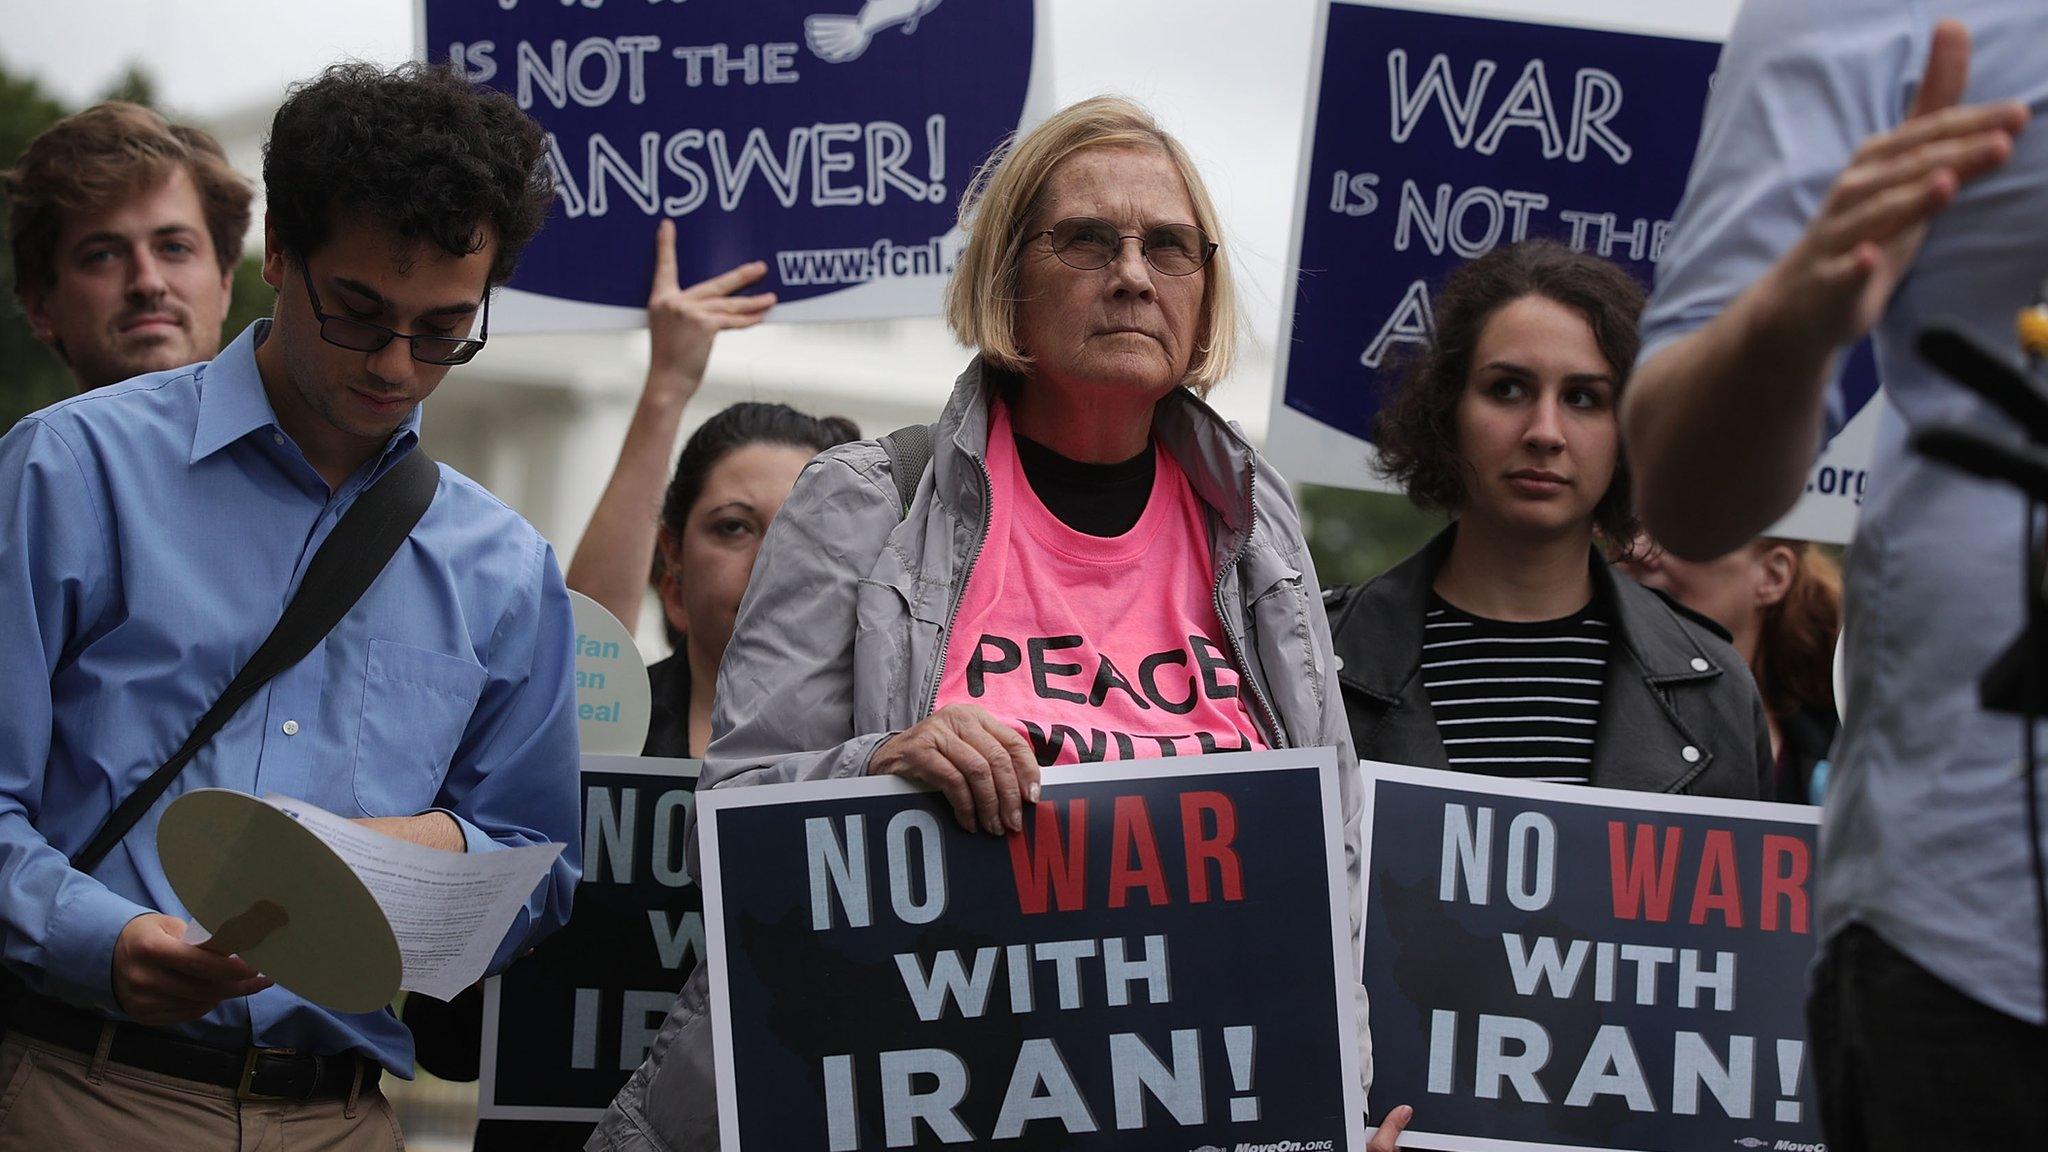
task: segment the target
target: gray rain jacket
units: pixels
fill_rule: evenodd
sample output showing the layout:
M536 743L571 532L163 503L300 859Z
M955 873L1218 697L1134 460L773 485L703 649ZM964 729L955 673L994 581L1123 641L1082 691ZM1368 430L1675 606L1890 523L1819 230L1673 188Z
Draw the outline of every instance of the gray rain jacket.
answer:
M989 485L984 464L992 384L978 358L959 378L935 430L932 460L905 515L886 453L875 440L830 449L807 466L763 542L718 676L714 730L699 788L863 776L878 744L932 712L948 630L982 543ZM1236 429L1186 389L1175 389L1155 407L1153 431L1208 509L1216 605L1237 670L1251 687L1252 709L1271 747L1337 747L1354 958L1351 972L1358 973L1361 785L1333 667L1329 627L1296 510L1286 484ZM719 1143L707 970L701 964L682 991L643 1063L614 1101L586 1147L597 1152L715 1149ZM1363 986L1356 988L1361 1078L1370 1084L1371 1064Z

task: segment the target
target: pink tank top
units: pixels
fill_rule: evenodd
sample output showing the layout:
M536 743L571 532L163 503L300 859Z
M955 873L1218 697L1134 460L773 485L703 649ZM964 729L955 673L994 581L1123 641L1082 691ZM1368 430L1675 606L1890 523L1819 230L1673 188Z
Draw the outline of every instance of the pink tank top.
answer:
M991 482L989 530L948 641L937 704L977 704L1022 733L1045 764L1201 754L1265 748L1215 611L1205 512L1179 466L1165 450L1154 451L1156 474L1146 509L1131 530L1115 538L1094 537L1069 528L1042 505L1022 473L1006 405L993 404L986 462Z

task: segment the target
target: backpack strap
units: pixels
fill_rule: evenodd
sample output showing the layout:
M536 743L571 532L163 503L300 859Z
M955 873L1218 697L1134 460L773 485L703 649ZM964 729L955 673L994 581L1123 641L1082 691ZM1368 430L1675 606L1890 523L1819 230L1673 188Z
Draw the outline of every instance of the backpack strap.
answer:
M77 870L90 873L146 813L188 763L263 684L310 653L346 615L380 573L426 511L438 488L439 472L435 462L416 446L355 500L309 562L302 582L269 635L201 719L176 753L113 810L91 840L70 862Z
M929 466L933 452L936 425L919 424L900 428L882 437L878 441L888 457L899 498L899 519L906 517L920 479Z

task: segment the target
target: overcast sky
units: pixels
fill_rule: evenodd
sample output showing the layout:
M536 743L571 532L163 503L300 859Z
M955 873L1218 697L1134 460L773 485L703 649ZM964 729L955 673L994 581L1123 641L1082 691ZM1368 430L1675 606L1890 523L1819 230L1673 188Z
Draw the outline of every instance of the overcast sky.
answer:
M1250 319L1263 342L1278 331L1279 287L1287 260L1311 49L1320 0L1045 0L1050 12L1056 100L1062 103L1107 90L1143 100L1188 145L1209 180L1244 280ZM175 112L207 120L276 104L286 85L346 56L396 63L414 52L414 3L396 0L0 0L0 61L10 72L31 74L68 103L99 95L130 63L141 63L158 82L161 101ZM1653 5L1634 0L1407 0L1405 5L1696 35L1723 35L1737 0L1697 0Z

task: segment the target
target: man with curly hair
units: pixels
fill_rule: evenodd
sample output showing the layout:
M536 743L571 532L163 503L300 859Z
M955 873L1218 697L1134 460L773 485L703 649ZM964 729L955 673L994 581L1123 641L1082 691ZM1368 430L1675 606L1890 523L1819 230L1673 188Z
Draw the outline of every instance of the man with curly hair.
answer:
M229 164L219 143L199 128L172 124L147 107L110 100L64 118L33 139L11 170L0 174L6 192L14 290L33 331L70 369L80 391L210 358L220 349L221 329L250 217L251 187Z
M543 132L504 95L474 88L446 68L347 64L295 89L277 114L267 148L264 277L280 291L277 306L210 362L134 377L29 415L0 442L0 876L0 964L13 985L0 1052L0 1147L391 1148L397 1127L377 1086L382 1070L411 1075L412 1038L390 1012L350 1014L319 1007L273 984L239 959L194 946L153 844L158 804L94 869L71 863L111 810L163 762L263 639L337 522L367 488L418 449L419 403L487 341L490 289L505 282L552 200ZM570 844L497 947L497 965L564 921L578 862L571 611L553 553L538 532L473 482L442 465L426 512L370 588L311 654L267 682L172 781L172 794L203 787L290 795L424 846L475 853L555 840Z

